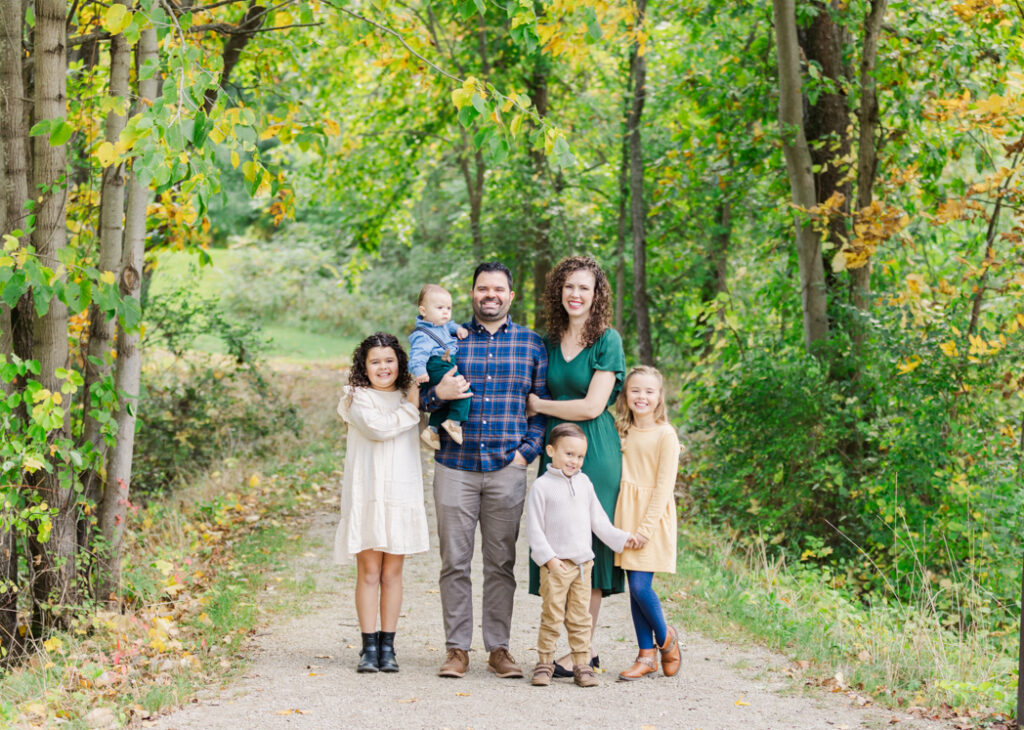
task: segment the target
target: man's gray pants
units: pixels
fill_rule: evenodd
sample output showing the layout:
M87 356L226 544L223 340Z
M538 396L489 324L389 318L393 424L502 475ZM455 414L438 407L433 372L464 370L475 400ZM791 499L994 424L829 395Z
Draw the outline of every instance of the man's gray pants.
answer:
M470 649L473 635L473 612L471 570L477 523L481 530L483 569L482 631L485 649L489 652L501 647L508 648L514 595L516 588L514 572L516 546L526 493L526 467L512 464L493 472L462 471L435 464L433 487L442 566L439 583L446 637L446 648Z

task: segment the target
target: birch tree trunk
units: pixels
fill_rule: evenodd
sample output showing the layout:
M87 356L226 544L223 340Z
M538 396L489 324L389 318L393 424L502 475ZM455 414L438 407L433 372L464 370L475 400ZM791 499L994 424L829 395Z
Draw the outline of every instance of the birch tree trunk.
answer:
M645 233L646 213L644 199L644 163L640 127L645 99L646 60L638 45L634 43L631 58L633 85L632 104L629 117L630 201L633 248L633 275L634 293L633 306L636 323L639 358L642 364L654 366L646 277L646 238ZM640 29L645 25L647 0L637 0L636 28Z
M100 563L100 599L117 605L121 576L121 551L127 513L141 372L141 356L138 331L127 331L119 325L117 331L117 363L115 381L121 402L116 419L118 427L116 441L107 463L107 478L100 511L100 525L106 548ZM128 190L128 205L125 218L124 241L119 282L122 296L140 300L146 231L146 212L150 197L150 191L133 169ZM154 68L158 52L156 30L151 28L142 31L137 48L136 69ZM154 100L158 91L156 71L152 77L139 79L139 104Z
M811 157L804 131L802 114L803 106L799 52L794 5L794 0L773 0L780 90L779 113L784 153L794 206L808 210L816 204L815 189ZM828 336L827 303L824 270L818 234L796 214L796 236L803 318L804 345L811 352L814 345Z
M98 268L101 272L115 272L120 266L122 255L125 188L124 164L119 162L105 168L102 174L100 220L100 245ZM98 453L104 450L100 423L89 415L91 389L110 373L110 367L104 363L112 342L115 323L104 316L99 306L93 303L89 311L90 325L83 397L86 413L83 436L84 442L90 443ZM131 53L124 35L119 33L110 40L110 72L109 97L127 100L130 92L129 79ZM126 125L127 116L112 109L107 115L105 125L105 139L115 145ZM97 472L91 471L84 477L85 495L92 503L97 503L101 495L101 477Z

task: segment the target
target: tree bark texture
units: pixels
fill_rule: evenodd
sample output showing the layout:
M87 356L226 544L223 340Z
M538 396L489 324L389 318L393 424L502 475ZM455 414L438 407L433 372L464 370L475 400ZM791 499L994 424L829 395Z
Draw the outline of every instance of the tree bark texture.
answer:
M636 326L639 358L642 364L654 366L646 275L646 236L645 232L646 214L644 198L644 166L641 133L640 128L645 100L646 58L640 53L638 44L634 44L631 57L633 95L629 118L630 204L633 250L633 307ZM636 28L642 28L646 20L647 0L637 0Z
M23 57L23 33L25 26L25 0L12 0L0 3L0 93L0 143L4 149L1 197L4 211L2 233L6 234L26 228L26 203L29 196L30 162L27 112ZM33 319L31 297L27 293L13 311L5 308L6 314L10 319L9 327L4 330L11 338L10 346L15 354L24 359L32 357Z
M24 226L25 204L28 198L28 126L24 101L25 95L23 72L23 36L25 16L24 1L0 2L0 199L0 234L7 235ZM1 664L8 665L21 653L17 632L18 543L13 529L0 529L0 642ZM5 305L0 305L0 357L31 355L31 320L19 319L18 312ZM4 384L3 391L6 395L22 384ZM7 519L1 524L11 524Z
M127 515L141 370L141 356L138 332L125 331L120 325L117 332L117 362L115 384L121 400L116 418L118 430L115 444L107 464L107 477L100 513L100 526L106 547L100 563L100 598L116 605L120 588L122 543ZM132 172L128 190L128 203L125 221L124 242L119 281L121 295L140 300L146 232L146 212L150 197L148 187ZM137 48L137 68L144 68L158 56L156 30L151 28L142 32ZM157 78L139 80L139 102L155 99L158 92Z
M811 156L803 126L803 100L801 86L801 73L794 4L794 0L773 0L780 90L779 113L784 152L794 205L805 210L816 205L815 186ZM796 217L796 236L803 318L804 343L808 351L812 351L814 345L828 336L827 301L824 271L819 239L812 227L803 221L799 212Z
M619 333L623 335L624 321L626 262L626 240L630 229L629 210L630 180L629 176L630 166L630 146L629 123L632 108L633 72L634 57L631 52L627 62L626 86L623 100L622 121L622 130L618 184L618 219L616 244L614 326Z
M54 625L67 627L72 616L64 609L77 603L76 578L77 531L76 496L72 488L61 486L57 469L52 473L36 472L35 486L39 499L56 509L49 541L45 544L30 538L33 568L33 595L36 603L33 629L40 632ZM67 184L66 145L50 145L47 134L33 137L33 180L37 204L37 217L32 239L41 263L57 271L59 251L66 245L66 208ZM67 3L62 0L37 0L35 4L36 24L34 31L34 121L66 117L66 26ZM34 353L41 366L39 382L52 392L59 392L60 384L55 371L68 365L67 306L54 297L46 314L35 321ZM68 437L69 421L66 415L64 424L51 438Z
M118 162L103 169L101 186L99 271L104 272L117 272L122 258L125 187L125 174L124 163ZM95 363L105 361L113 339L115 322L106 318L97 304L93 303L89 311L88 357L85 364L85 386L83 395L86 413L82 440L91 444L98 453L104 450L100 423L89 415L91 389L111 372L108 365ZM123 34L118 34L110 40L110 78L108 96L128 100L130 92L129 78L131 51ZM126 125L127 117L111 110L105 120L105 139L115 145ZM91 471L84 477L85 495L92 503L97 503L101 495L101 477L97 472Z
M552 223L547 204L551 189L547 183L550 178L547 157L543 148L532 147L529 152L537 191L535 198L540 204L540 208L531 214L533 231L532 252L532 260L534 320L533 325L536 330L542 326L545 303L544 298L546 280L552 265L550 232ZM537 56L532 73L527 81L528 92L534 109L541 120L546 117L549 109L548 78L550 71L550 63L544 56Z
M482 234L482 204L484 196L484 181L486 168L481 151L475 149L464 128L459 127L462 138L462 148L458 154L459 165L466 187L468 199L470 206L470 221L471 237L475 260L482 261L484 257L484 246Z
M878 161L878 149L877 138L879 122L879 109L875 71L879 41L888 0L872 0L869 12L864 23L864 33L859 75L860 93L858 143L857 210L862 210L871 204ZM871 281L871 260L865 266L851 270L854 307L865 312L870 305ZM857 332L856 338L861 339L863 334Z
M818 63L822 78L829 80L831 88L824 88L813 104L809 103L806 108L805 134L810 151L813 165L817 166L815 177L817 204L823 203L837 193L843 196L841 214L832 216L828 224L828 239L836 251L848 240L848 222L851 197L851 187L843 159L849 159L851 144L848 128L850 124L850 112L847 97L842 90L848 73L843 64L844 31L834 20L833 13L838 11L836 0L816 2L818 10L809 27L799 37L808 63Z

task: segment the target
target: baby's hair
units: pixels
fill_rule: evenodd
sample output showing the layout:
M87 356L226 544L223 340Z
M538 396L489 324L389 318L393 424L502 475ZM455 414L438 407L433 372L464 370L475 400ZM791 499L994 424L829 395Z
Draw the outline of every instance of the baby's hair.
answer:
M421 289L416 306L422 306L425 300L432 294L441 293L448 294L449 292L444 287L434 284L425 284Z
M653 416L656 423L667 423L668 421L665 403L664 388L664 377L655 367L642 365L631 369L626 376L623 385L616 402L616 426L621 436L625 437L631 427L635 425L634 416L627 403L626 396L630 379L638 375L648 375L653 376L658 380L659 388L659 401L654 410Z
M548 445L553 447L561 440L565 438L579 438L585 441L587 440L583 431L576 423L561 423L553 428L548 440Z
M391 348L395 353L399 372L394 385L403 393L407 393L413 381L412 377L408 369L408 357L397 338L392 333L378 332L364 339L353 352L352 359L352 366L349 373L348 384L353 387L371 387L366 367L366 360L370 350L375 347L382 347Z

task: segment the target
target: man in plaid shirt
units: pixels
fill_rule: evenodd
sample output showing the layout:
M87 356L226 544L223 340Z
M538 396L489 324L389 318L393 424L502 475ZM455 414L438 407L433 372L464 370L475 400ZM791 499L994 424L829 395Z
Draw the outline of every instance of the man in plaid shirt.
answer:
M446 432L441 434L441 448L437 451L433 486L442 564L439 582L446 636L447 657L438 674L444 677L463 677L467 670L473 630L472 587L470 573L477 523L481 530L484 578L482 629L485 648L489 653L488 668L500 677L523 677L522 671L509 653L510 624L516 583L514 575L515 547L526 495L526 467L541 453L546 425L544 416L526 417L526 397L531 392L548 399L546 384L547 354L539 335L511 321L508 312L514 297L511 271L498 261L480 264L474 273L472 295L474 318L465 325L471 334L460 342L459 373L449 372L435 387L422 390L420 407L430 412L446 401L473 396L469 417L463 424L463 442L457 445Z

